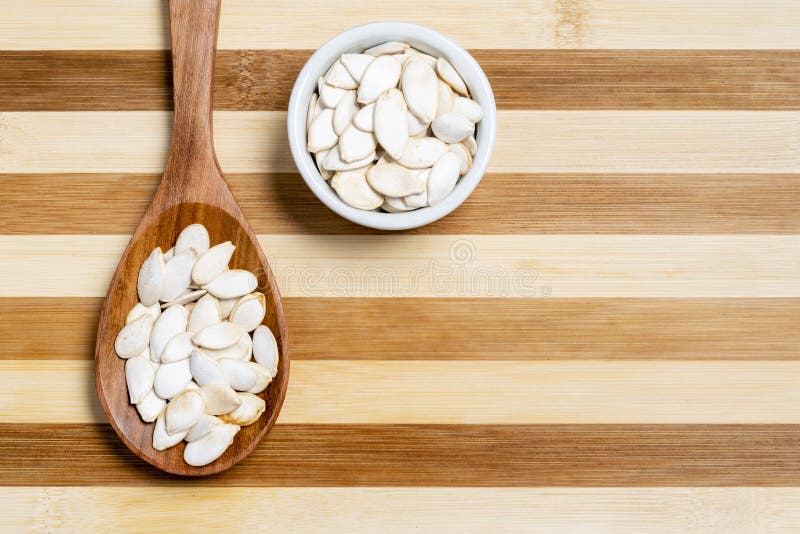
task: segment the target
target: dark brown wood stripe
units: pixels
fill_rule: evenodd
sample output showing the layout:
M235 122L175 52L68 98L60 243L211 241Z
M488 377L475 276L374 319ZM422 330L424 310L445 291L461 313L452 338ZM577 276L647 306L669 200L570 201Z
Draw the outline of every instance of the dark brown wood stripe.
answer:
M488 174L467 202L446 218L408 233L431 234L795 234L800 226L800 174L492 174ZM0 234L131 234L150 201L159 179L156 175L117 174L0 174L3 206L0 212ZM314 196L298 174L232 174L227 178L253 228L260 234L377 234L382 232L361 227L334 214Z
M347 298L328 299L288 298L284 300L294 359L643 359L800 360L800 299L664 299L590 298L586 299L394 298L377 299ZM59 359L82 360L93 358L96 328L101 298L1 298L4 319L0 323L0 359ZM394 328L373 328L377 324ZM320 319L336 317L336 322Z
M800 109L800 50L472 50L490 79L500 109ZM162 110L171 107L171 75L168 51L69 51L0 51L0 111ZM217 55L215 108L227 110L282 110L286 108L294 79L312 51L306 50L220 50Z
M800 425L542 425L520 426L470 425L278 425L251 456L225 473L194 484L222 486L730 486L800 486ZM63 486L138 486L156 483L188 484L186 480L164 474L132 455L107 425L46 425L4 424L0 426L0 485Z

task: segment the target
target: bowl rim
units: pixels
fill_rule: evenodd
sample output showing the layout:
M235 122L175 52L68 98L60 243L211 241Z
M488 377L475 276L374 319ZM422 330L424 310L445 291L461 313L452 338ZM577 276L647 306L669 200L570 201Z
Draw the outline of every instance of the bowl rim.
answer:
M495 142L497 123L495 99L489 82L481 67L469 52L444 35L428 27L406 22L384 21L360 25L340 33L323 44L306 62L296 80L290 97L287 118L289 144L293 159L305 182L320 201L337 214L357 224L381 230L401 230L424 226L449 214L464 202L480 182L488 166ZM470 171L460 179L453 191L441 202L435 206L399 213L388 213L360 210L344 203L321 176L311 155L306 149L306 117L311 95L316 88L317 80L341 54L355 51L359 52L370 46L393 40L404 40L424 52L432 52L446 58L460 74L469 88L472 98L482 105L484 116L477 129L476 141L478 146Z

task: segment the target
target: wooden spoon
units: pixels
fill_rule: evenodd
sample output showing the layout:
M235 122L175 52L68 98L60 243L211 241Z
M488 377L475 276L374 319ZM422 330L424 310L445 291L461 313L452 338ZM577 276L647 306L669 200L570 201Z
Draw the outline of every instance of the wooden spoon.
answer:
M169 0L174 90L174 124L172 141L165 172L153 200L125 250L110 284L99 321L95 360L95 379L97 395L115 431L132 451L151 464L170 473L196 476L214 474L227 469L251 453L276 420L286 392L289 369L288 345L284 314L277 285L257 240L224 179L214 151L212 125L212 103L215 49L221 0ZM266 401L266 413L255 423L240 430L233 443L219 459L204 467L191 467L183 461L184 442L161 453L152 448L153 423L143 423L134 405L129 403L124 372L125 361L115 355L114 338L124 325L127 312L138 302L137 277L141 264L156 246L165 251L172 247L180 231L191 223L202 223L208 229L212 245L229 239L236 247L230 268L246 269L256 274L260 289L267 296L267 312L263 322L277 337L280 355L278 375L261 395Z

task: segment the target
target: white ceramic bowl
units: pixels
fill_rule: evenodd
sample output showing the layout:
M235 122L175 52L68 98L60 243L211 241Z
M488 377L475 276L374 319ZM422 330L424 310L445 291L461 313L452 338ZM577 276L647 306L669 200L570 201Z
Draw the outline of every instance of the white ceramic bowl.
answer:
M440 33L422 26L400 22L377 22L356 27L343 33L328 41L311 56L298 76L290 98L287 118L289 143L294 160L302 176L315 195L334 212L356 223L377 229L398 230L419 227L440 219L458 207L471 193L479 183L488 165L495 141L497 120L494 96L486 75L475 60L468 52ZM437 57L444 57L454 66L469 88L472 98L482 106L484 114L476 129L477 150L471 170L461 178L450 195L437 205L401 213L389 213L359 210L344 203L320 174L306 146L306 118L311 96L317 87L317 81L342 54L359 52L387 41L402 41L421 51Z

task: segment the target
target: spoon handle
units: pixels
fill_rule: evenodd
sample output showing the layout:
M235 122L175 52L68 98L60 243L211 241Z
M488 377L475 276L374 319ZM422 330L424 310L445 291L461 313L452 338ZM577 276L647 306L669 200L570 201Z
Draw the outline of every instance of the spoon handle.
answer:
M221 0L169 0L169 10L172 56L174 102L174 117L172 141L161 189L170 189L170 196L179 201L192 201L192 191L207 181L210 174L221 175L214 151L213 132L213 94L215 53ZM211 184L205 183L206 189Z

